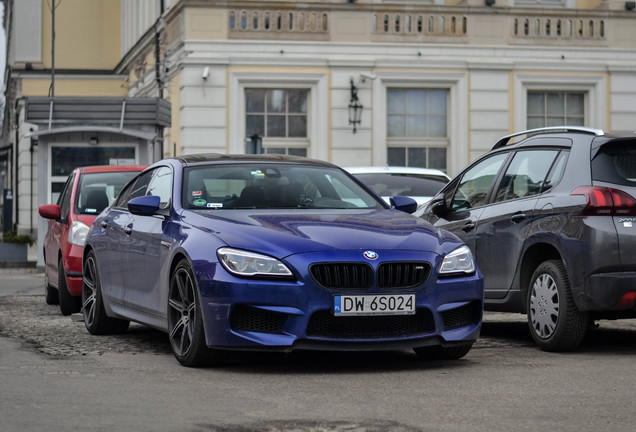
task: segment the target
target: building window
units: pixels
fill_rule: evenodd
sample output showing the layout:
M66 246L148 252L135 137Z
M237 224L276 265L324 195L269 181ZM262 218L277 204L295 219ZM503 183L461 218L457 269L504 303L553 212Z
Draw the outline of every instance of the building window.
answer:
M530 3L531 4L544 4L555 5L562 4L566 1L564 0L516 0L516 3L521 5Z
M270 154L283 154L287 155L296 156L307 157L307 148L305 147L297 148L299 147L266 147L264 150L265 153Z
M585 122L585 111L584 107L585 95L581 92L547 92L534 91L528 92L527 99L527 125L529 129L554 126L570 125L573 126L583 126Z
M305 156L307 154L308 136L307 111L309 90L295 89L245 89L246 107L246 136L251 137L255 134L263 138L263 148L266 153L279 153Z
M388 139L387 160L389 165L437 168L443 170L447 170L447 154L448 140L447 133L448 89L387 89L387 135Z

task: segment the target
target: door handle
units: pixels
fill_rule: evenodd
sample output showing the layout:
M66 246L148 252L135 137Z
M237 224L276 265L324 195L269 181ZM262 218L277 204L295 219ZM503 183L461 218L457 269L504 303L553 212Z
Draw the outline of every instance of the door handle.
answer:
M100 223L100 226L105 229L106 228L108 227L108 224L106 220L102 220Z
M124 232L128 235L130 235L132 233L133 229L133 224L129 224L124 228Z
M475 224L473 222L469 222L467 223L461 227L461 230L465 232L468 232L474 229L475 228Z
M522 221L526 218L526 215L523 213L519 213L515 214L510 217L510 221L513 223L518 223Z

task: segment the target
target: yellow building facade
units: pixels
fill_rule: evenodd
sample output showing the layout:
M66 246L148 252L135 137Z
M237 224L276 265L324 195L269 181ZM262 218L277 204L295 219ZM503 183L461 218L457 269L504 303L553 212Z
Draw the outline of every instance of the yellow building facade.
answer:
M302 155L343 165L410 165L442 169L452 176L485 152L502 135L529 128L563 124L582 125L614 132L633 130L636 119L636 16L634 2L597 0L356 0L277 1L147 0L61 0L53 12L46 0L5 1L8 61L2 148L6 148L4 188L14 190L14 223L20 232L37 230L33 210L54 198L55 170L49 155L42 155L42 131L49 126L44 122L30 123L24 101L34 97L108 98L155 98L169 103L170 121L136 126L144 134L130 135L105 132L99 142L117 145L134 140L136 162L146 163L171 155L201 152L244 153L251 150L252 139L258 137L264 152ZM89 146L90 132L73 134L73 145ZM32 150L38 153L34 163L50 167L44 179L40 167L31 173ZM359 122L350 116L354 93L361 108ZM69 137L63 134L49 135L49 150ZM32 195L28 186L31 181L38 185ZM31 138L40 133L35 150Z

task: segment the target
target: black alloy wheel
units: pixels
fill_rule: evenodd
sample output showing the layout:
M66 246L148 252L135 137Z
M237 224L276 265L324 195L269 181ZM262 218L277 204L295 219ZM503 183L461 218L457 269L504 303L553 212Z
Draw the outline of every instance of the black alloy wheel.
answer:
M168 329L171 348L175 357L182 365L190 367L218 365L223 363L225 358L225 352L213 349L207 348L197 285L193 270L187 260L183 259L176 267L171 276L169 287L168 308Z
M584 338L588 323L588 313L579 311L575 305L565 267L560 260L547 260L538 266L531 278L527 298L527 312L528 323L533 340L541 348L547 351L566 351L576 348Z
M116 334L125 332L129 328L130 321L126 320L108 317L105 310L102 296L101 285L94 252L90 250L84 262L83 273L82 296L82 310L85 325L90 334L97 335Z

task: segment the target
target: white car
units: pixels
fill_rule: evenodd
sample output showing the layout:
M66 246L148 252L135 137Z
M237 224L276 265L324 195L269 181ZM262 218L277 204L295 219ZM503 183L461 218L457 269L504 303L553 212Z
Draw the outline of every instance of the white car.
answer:
M418 204L418 210L432 198L441 188L447 184L450 179L448 175L441 171L436 169L409 167L381 167L368 166L364 167L344 167L344 169L361 181L384 199L388 204L390 196L407 196L415 199Z

